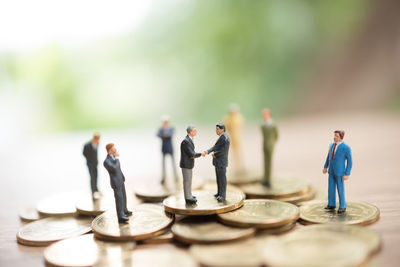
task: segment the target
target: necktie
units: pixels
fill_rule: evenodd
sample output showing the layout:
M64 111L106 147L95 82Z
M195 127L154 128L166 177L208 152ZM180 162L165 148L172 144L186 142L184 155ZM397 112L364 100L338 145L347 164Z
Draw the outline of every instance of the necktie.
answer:
M332 152L332 155L331 160L333 160L335 152L336 144L335 142Z

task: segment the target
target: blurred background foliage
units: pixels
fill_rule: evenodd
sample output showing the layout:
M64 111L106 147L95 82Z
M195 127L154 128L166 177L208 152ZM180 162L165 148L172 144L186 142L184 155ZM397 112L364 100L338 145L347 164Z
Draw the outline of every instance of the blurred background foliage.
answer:
M304 98L314 93L306 87L313 78L316 63L325 51L343 47L360 32L371 9L371 0L346 0L324 1L300 0L283 1L279 0L263 1L228 0L214 1L210 0L170 1L153 1L146 15L139 25L124 33L100 38L72 46L57 42L51 42L34 49L19 51L5 50L0 52L0 90L7 90L28 96L35 113L27 113L38 118L39 127L46 130L67 130L146 126L158 124L160 114L169 113L174 121L185 124L190 122L201 123L218 121L227 112L230 102L238 103L247 121L259 121L262 107L270 107L276 117L298 113Z

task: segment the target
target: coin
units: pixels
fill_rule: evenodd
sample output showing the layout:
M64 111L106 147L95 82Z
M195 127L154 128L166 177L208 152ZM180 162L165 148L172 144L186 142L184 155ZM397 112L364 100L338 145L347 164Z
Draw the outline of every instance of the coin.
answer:
M173 222L173 218L166 214L162 206L154 204L139 204L132 209L133 215L129 219L128 224L119 224L116 213L108 211L96 217L92 223L92 229L96 237L105 240L125 241L134 240L140 240L155 236L162 234L169 225Z
M245 240L228 243L208 245L192 245L189 250L190 254L203 266L217 266L236 267L243 266L250 267L254 266L257 267L262 266L263 262L263 255L262 257L263 245L255 239L247 239Z
M36 208L40 215L45 216L68 216L76 214L75 201L80 197L81 193L73 192L67 192L65 193L59 193L46 198L38 202Z
M315 198L316 194L315 188L311 187L310 191L307 192L307 193L300 195L288 197L277 199L280 201L291 203L297 205L302 202L309 201Z
M249 200L245 200L242 208L222 214L218 214L218 218L224 223L230 225L242 227L254 227L262 229L268 228L277 227L294 222L299 218L299 211L298 207L292 204L275 200L259 199L253 199Z
M75 266L92 266L100 262L107 260L114 263L114 266L130 255L135 246L135 242L130 241L128 242L105 242L94 238L94 234L87 234L81 236L70 238L56 242L48 247L44 251L44 258L47 266L66 266L70 267Z
M321 202L303 206L300 207L300 222L304 224L331 223L338 223L360 225L365 225L370 224L378 220L380 213L379 209L375 206L364 202L352 201L347 203L346 212L342 214L338 214L334 211L327 211L323 208L326 206L326 202Z
M297 223L295 222L287 224L286 224L282 226L278 227L269 228L265 229L259 229L259 231L257 233L256 238L265 237L272 235L278 235L286 233L289 231L290 231L296 227Z
M226 212L237 209L242 206L245 196L241 191L237 190L229 190L229 187L226 194L226 202L218 202L214 196L215 191L208 190L194 191L193 195L197 197L197 204L186 204L183 194L176 195L166 198L163 202L165 210L171 213L186 215L208 215Z
M141 183L135 186L135 195L140 199L145 201L156 202L160 202L169 196L183 192L183 179L181 178L175 183L171 183L173 182L168 183L168 180L163 186L158 179L151 182ZM198 189L203 187L204 181L199 177L193 177L192 182L192 189Z
M36 209L37 208L31 207L29 207L24 209L19 212L19 216L21 220L21 221L26 222L32 222L40 219L41 218Z
M17 234L17 239L19 243L30 246L46 246L53 242L75 236L78 236L90 232L91 219L75 217L50 217L44 219L38 220L27 224L20 228Z
M253 236L255 232L255 228L238 228L224 225L217 222L213 216L207 216L205 217L191 217L183 219L173 225L171 229L176 239L184 243L192 244L199 243L215 243L231 241L247 238Z
M142 243L149 244L159 244L172 242L174 238L173 235L173 234L170 229L168 229L162 234L158 236L157 236L142 240Z
M228 182L232 184L238 185L252 183L257 182L261 182L262 178L262 176L254 172L243 172L239 173L234 173L228 176Z
M381 235L365 227L352 225L336 224L331 224L324 224L312 225L300 228L293 233L300 234L312 234L317 235L321 232L325 232L340 233L357 238L367 246L370 253L375 253L380 249L381 245Z
M290 233L277 238L271 238L264 242L264 259L267 266L353 266L359 266L365 261L368 255L368 250L365 244L353 237L344 234L322 231L317 234L295 234L295 232Z
M310 184L304 180L298 179L273 179L271 183L271 187L267 187L259 183L255 183L246 185L242 185L241 188L248 198L268 198L273 199L286 198L300 195L305 194L311 190Z

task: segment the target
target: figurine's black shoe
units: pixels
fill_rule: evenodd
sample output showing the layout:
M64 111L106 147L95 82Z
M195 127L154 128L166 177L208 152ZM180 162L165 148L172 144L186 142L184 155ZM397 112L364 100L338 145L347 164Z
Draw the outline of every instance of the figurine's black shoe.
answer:
M219 196L218 192L217 194L214 194L215 199L216 198L220 197Z
M262 182L262 185L266 187L271 187L271 186L270 182Z
M346 212L346 208L339 208L337 212L339 214L345 213Z
M192 195L192 198L196 200L197 200L196 196Z
M127 216L131 216L133 214L132 211L127 210L126 212L125 210L125 215Z
M225 200L226 199L221 196L219 196L216 198L218 202L224 202Z
M197 200L193 198L189 199L185 199L186 204L193 204L197 203Z
M337 207L327 205L324 209L327 210L333 210Z
M121 223L128 223L129 219L128 217L120 217L122 218L118 218L118 222Z

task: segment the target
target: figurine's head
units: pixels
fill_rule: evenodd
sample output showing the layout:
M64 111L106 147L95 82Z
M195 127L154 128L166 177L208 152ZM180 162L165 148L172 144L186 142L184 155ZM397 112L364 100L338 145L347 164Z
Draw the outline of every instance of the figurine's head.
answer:
M239 109L239 106L235 103L231 103L230 105L229 112L230 114L234 114L238 113Z
M93 137L92 142L97 145L98 144L99 144L101 134L100 136L100 133L94 133Z
M168 115L163 115L161 118L162 124L163 122L163 127L167 127L169 124L170 123L170 119Z
M343 140L345 132L342 130L337 130L335 131L334 132L334 142L341 142Z
M110 143L106 145L106 149L108 154L110 155L114 155L116 152L117 151L113 143Z
M262 112L264 122L265 121L266 121L270 120L271 116L271 114L270 109L266 108L264 108Z
M225 131L225 125L221 123L218 123L216 126L216 134L219 135L223 134Z
M197 129L193 126L188 126L186 130L188 135L192 137L196 136L197 132Z

